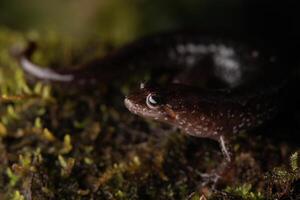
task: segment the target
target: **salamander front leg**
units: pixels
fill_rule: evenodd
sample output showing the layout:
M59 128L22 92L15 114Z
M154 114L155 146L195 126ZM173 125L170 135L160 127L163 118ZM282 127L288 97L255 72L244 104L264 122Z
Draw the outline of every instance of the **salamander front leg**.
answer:
M222 163L214 170L210 173L207 173L201 174L203 181L201 185L204 186L211 185L211 188L214 190L220 179L221 179L225 176L229 169L231 169L232 165L233 157L232 149L229 141L225 136L221 136L215 140L219 141L218 142L220 146L224 159Z
M218 141L220 145L220 147L224 157L225 157L225 162L230 163L232 162L232 158L233 154L231 150L231 145L228 140L228 138L227 140L224 136L220 136L218 140Z

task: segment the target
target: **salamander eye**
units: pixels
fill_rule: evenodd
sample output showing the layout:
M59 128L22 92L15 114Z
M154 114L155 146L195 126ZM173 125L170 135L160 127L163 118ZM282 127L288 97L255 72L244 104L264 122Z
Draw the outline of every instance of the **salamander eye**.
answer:
M146 101L147 106L151 109L154 109L158 107L158 106L162 104L162 100L160 96L155 94L151 94L151 93L147 96Z

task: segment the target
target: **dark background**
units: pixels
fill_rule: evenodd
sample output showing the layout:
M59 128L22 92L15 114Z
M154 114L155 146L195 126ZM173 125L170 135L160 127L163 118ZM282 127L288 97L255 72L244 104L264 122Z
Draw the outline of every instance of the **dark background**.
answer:
M202 29L215 30L221 32L232 32L253 37L259 37L273 45L280 45L284 47L294 45L298 43L299 10L296 1L291 0L278 2L269 0L263 1L229 0L225 1L215 0L131 0L109 0L104 1L92 0L87 1L83 0L67 0L63 1L57 0L48 1L32 0L21 1L19 0L1 0L0 5L0 25L4 25L15 29L27 31L34 30L54 30L82 40L89 37L100 38L115 44L120 44L146 34L168 30L185 29Z

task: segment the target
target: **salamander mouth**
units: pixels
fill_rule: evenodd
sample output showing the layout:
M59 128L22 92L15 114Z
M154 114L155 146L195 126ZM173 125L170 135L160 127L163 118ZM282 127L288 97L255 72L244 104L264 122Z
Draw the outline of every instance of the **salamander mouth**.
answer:
M134 113L137 114L134 104L126 97L125 96L124 103L125 106L129 111Z
M137 115L143 116L143 113L141 113L142 108L143 110L142 106L136 103L133 103L135 102L129 99L131 98L126 97L124 100L124 104L127 109L131 112Z
M135 102L129 99L131 98L126 97L124 100L124 104L127 109L131 112L135 114L146 118L153 119L158 119L159 117L157 113L157 111L150 111L146 108L141 105L137 104L139 103L133 103Z

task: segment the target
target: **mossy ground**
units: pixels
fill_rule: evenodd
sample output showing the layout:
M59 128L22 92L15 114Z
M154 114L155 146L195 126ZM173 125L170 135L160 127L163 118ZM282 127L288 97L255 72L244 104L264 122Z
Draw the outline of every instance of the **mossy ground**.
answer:
M25 45L28 38L32 38L38 41L39 49L35 54L33 59L40 64L56 66L68 66L104 54L106 48L102 45L82 44L51 32L22 34L0 27L0 87L1 95L0 118L0 199L148 199L218 199L300 199L299 138L299 130L294 128L276 127L284 121L280 118L258 130L241 134L235 141L235 168L227 173L226 181L218 187L217 191L213 191L208 187L199 188L202 181L200 173L212 171L221 162L222 157L217 144L209 140L190 137L151 121L146 121L129 113L123 105L123 97L132 87L134 80L121 84L100 85L96 88L82 89L37 82L30 82L23 73L17 63L8 53L14 45Z

